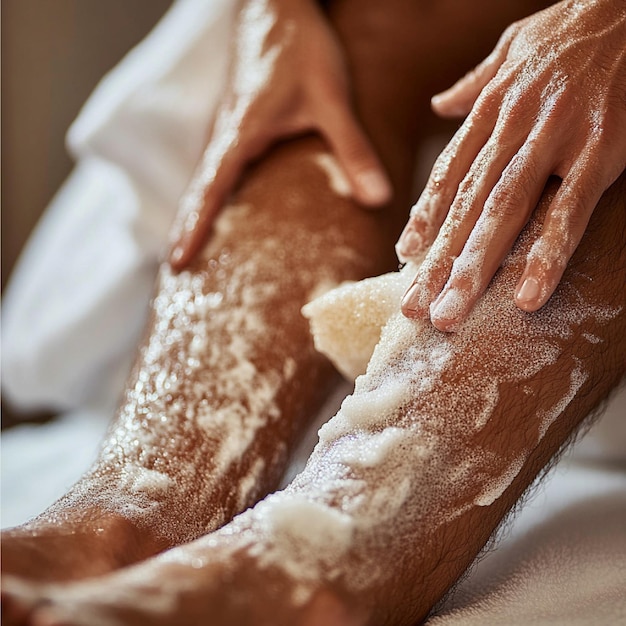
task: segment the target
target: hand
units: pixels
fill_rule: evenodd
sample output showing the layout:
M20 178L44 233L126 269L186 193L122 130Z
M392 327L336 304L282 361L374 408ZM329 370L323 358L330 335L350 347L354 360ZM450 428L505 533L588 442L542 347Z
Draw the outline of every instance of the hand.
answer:
M391 196L390 184L370 143L355 118L351 107L348 78L340 46L324 16L313 0L250 0L244 4L240 14L228 89L215 118L212 136L194 181L180 208L170 260L175 270L184 267L200 247L217 213L247 164L279 139L317 129L325 137L343 169L350 184L353 197L364 205L376 206L385 203Z
M584 3L565 1L509 27L489 57L447 91L433 98L433 109L442 116L469 115L437 161L396 247L402 262L420 256L433 244L401 306L408 317L428 317L439 330L453 330L472 310L528 220L550 175L563 179L543 223L541 234L533 244L514 294L516 305L524 311L535 311L545 304L556 288L568 262L577 247L599 198L626 168L626 4L621 0L593 0Z

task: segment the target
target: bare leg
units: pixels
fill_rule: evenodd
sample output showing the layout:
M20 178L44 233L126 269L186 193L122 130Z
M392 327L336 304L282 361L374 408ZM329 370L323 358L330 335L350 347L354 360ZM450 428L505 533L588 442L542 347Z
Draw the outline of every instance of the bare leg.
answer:
M524 234L475 312L455 335L440 333L426 323L409 321L399 315L393 318L353 396L321 432L321 442L303 473L282 493L273 495L217 532L120 573L67 588L48 588L39 592L53 604L36 615L35 624L90 624L101 618L122 624L200 624L210 617L213 624L411 624L423 618L475 557L505 514L593 408L608 394L626 372L626 296L622 288L626 277L626 175L603 198L555 297L540 312L528 315L516 309L510 296L531 240ZM538 228L555 185L550 186L525 234Z
M116 616L125 623L199 623L211 612L216 623L241 623L252 615L269 623L280 623L277 606L285 610L285 624L304 611L297 599L324 586L357 607L356 618L375 623L407 623L423 615L467 566L510 506L593 406L604 397L624 372L625 307L623 288L626 266L623 179L604 197L557 297L539 314L528 316L512 308L510 293L518 259L514 256L496 281L484 306L457 335L441 335L426 325L419 326L420 342L391 344L388 353L380 351L369 376L361 381L351 416L349 407L333 424L304 475L286 492L287 504L301 504L300 496L320 507L329 522L343 523L345 513L358 532L350 541L350 551L335 562L315 553L302 556L315 577L302 579L275 563L264 563L258 552L270 554L279 540L266 521L272 514L272 503L222 531L125 573L63 592L49 590L59 605L56 610L71 622L89 623L90 613ZM359 434L376 435L391 427L406 431L392 452L418 451L413 455L398 454L405 477L415 475L393 516L393 523L383 517L368 525L363 521L372 517L366 506L386 486L379 474L358 460L348 444ZM384 398L395 378L412 394L393 397L383 420L372 410L378 391ZM148 605L154 597L169 597L173 603L156 615ZM498 325L481 323L486 307L497 310ZM341 619L349 619L327 596L319 595L315 601L337 610ZM365 421L355 422L360 398L366 397ZM371 570L375 574L365 582L352 582ZM338 458L336 452L347 446L349 455ZM401 332L411 327L399 317ZM226 587L239 592L225 597ZM362 479L362 491L353 491Z
M325 148L312 140L284 150L258 168L232 208L225 212L207 249L190 270L173 276L166 265L160 273L151 326L128 384L120 410L94 467L65 497L28 525L3 533L3 571L44 580L70 579L106 572L217 528L277 484L294 435L323 398L335 375L327 363L314 350L299 308L321 288L393 267L392 245L408 200L407 162L412 139L386 143L387 163L392 171L402 164L406 170L394 176L397 189L395 208L377 213L363 211L331 191L324 171L313 161Z
M189 271L173 277L164 267L155 300L153 322L131 378L120 411L94 468L60 501L32 523L3 535L5 571L46 580L70 579L106 572L217 528L276 484L293 437L335 376L325 361L314 353L298 308L321 286L382 271L393 265L392 246L408 205L415 147L426 116L426 98L446 75L476 60L464 57L462 51L485 33L473 29L470 38L463 16L442 35L434 39L432 26L443 22L450 7L425 11L400 0L397 9L407 14L405 22L373 1L355 13L347 3L333 4L333 17L345 41L355 81L356 101L362 117L389 170L396 189L394 208L378 214L366 213L334 194L312 157L323 148L312 140L284 148L257 168L223 218L203 257ZM497 33L514 16L503 12L485 29Z

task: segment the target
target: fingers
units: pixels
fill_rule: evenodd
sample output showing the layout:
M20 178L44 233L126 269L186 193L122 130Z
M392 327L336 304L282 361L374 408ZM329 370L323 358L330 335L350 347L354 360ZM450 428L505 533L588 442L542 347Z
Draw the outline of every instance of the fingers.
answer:
M468 114L482 90L494 77L506 58L510 45L518 29L517 25L514 25L504 32L491 54L476 67L448 89L434 96L431 100L432 109L441 117L463 117Z
M515 290L515 302L520 309L529 312L536 311L546 303L557 287L568 263L585 233L590 218L603 193L616 181L626 168L626 147L619 129L623 127L623 123L607 123L601 132L596 131L587 141L574 163L562 174L563 181L547 212L541 234L529 252L526 265Z
M452 331L466 318L502 263L538 202L546 183L555 166L549 161L541 161L537 155L543 152L530 141L512 158L486 202L458 257L445 250L455 250L448 242L433 247L402 303L402 311L410 317L429 315L434 326L443 331ZM526 267L517 285L514 296L517 307L528 312L536 311L546 303L557 287L568 263L585 233L590 218L602 194L618 176L606 175L607 168L591 167L588 158L582 156L565 178L546 215L541 235L533 245L527 259ZM428 281L438 284L441 272L449 278L434 300Z
M329 110L320 122L320 130L325 137L342 168L350 184L353 196L356 201L366 206L377 207L389 202L392 196L392 187L382 165L365 133L356 120L348 103L338 103Z
M576 167L564 181L552 202L545 218L541 234L530 250L525 268L516 288L514 296L516 304L522 311L533 312L542 307L549 299L557 287L570 260L585 232L591 216L603 193L613 181L602 181L602 173L584 163L581 167Z
M216 168L209 156L203 162L181 204L178 232L170 252L169 261L175 271L181 270L187 265L199 250L222 204L229 183L234 182L240 168L240 163L231 156L223 159L222 163Z
M402 311L409 317L427 317L431 303L435 300L448 280L455 260L462 252L483 211L488 198L505 169L508 173L513 168L524 168L521 150L516 156L524 137L513 134L503 116L489 139L475 156L476 149L490 125L486 122L479 133L473 128L461 142L460 147L453 150L452 160L445 154L444 161L444 173L440 182L436 166L427 186L398 244L402 260L413 256L419 248L422 253L430 243L429 239L438 233L416 278L415 282L402 301ZM505 195L499 186L496 198ZM451 190L456 190L453 201L450 205ZM476 115L477 120L488 120L486 116ZM500 211L500 206L493 205L493 211Z
M174 242L168 259L174 270L178 271L185 267L202 246L216 216L248 163L262 153L276 139L282 136L289 136L308 129L318 127L329 143L348 179L355 199L366 206L376 207L388 202L392 195L391 184L370 142L354 117L347 103L341 102L328 109L322 121L314 123L317 118L309 114L302 115L299 121L287 120L275 120L274 112L261 112L257 109L242 120L227 116L226 122L217 123L214 134L191 186L181 204ZM263 128L259 129L258 119L268 120Z
M486 201L478 219L461 252L454 262L448 279L440 294L429 307L430 318L434 326L440 330L451 331L467 317L477 301L484 292L528 220L540 197L551 169L551 164L542 163L528 145L519 151L506 168Z
M400 261L405 262L421 258L434 242L444 222L455 197L460 199L474 179L468 174L478 155L492 133L496 122L497 113L493 112L493 104L486 103L474 112L460 128L435 162L424 190L411 212L409 220L396 245L396 252ZM465 186L461 187L461 182L465 182Z
M491 131L491 126L486 122L477 134L470 124L466 123L460 128L435 162L424 190L411 211L409 219L396 245L396 254L402 263L420 258L433 243L447 215L449 208L457 193L458 187L464 175Z
M178 271L185 267L202 246L217 214L248 163L268 148L274 137L254 129L247 131L242 122L236 130L217 131L206 152L201 165L181 205L180 215L169 260L174 270ZM371 144L347 107L337 106L330 120L322 130L348 179L355 199L366 206L376 207L388 202L393 194L391 184ZM284 134L292 134L303 129L297 127ZM283 134L277 124L277 136Z

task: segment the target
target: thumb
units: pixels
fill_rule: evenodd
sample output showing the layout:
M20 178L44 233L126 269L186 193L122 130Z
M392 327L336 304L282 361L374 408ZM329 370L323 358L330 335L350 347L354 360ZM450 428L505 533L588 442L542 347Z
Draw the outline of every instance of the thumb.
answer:
M390 200L393 192L391 184L385 171L370 141L354 116L348 104L342 104L334 107L330 110L321 125L321 130L349 181L354 199L367 206L376 207L384 204Z
M249 139L243 132L224 146L219 136L212 139L186 193L183 197L174 229L175 233L168 260L174 270L181 271L200 250L218 214L227 198L234 188L246 164L261 152L266 142L261 138ZM229 136L228 132L221 136Z
M474 103L483 89L495 75L506 58L510 45L517 31L517 27L510 27L503 34L491 54L450 88L434 96L431 100L432 107L437 114L443 117L464 117L470 112Z

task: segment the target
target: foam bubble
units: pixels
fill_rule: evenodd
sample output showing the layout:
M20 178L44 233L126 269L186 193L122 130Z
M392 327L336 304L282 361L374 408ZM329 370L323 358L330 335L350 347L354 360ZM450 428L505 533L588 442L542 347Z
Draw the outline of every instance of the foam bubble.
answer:
M353 531L353 522L351 517L331 507L294 494L273 494L257 505L251 512L251 522L264 531L270 539L267 544L257 543L249 550L250 554L258 559L260 566L276 565L284 567L290 576L296 580L305 581L318 581L323 573L330 580L337 574L336 566L350 547Z
M311 158L324 172L327 176L330 189L336 194L341 197L350 197L352 192L350 184L348 180L336 159L332 154L326 153L318 153Z

